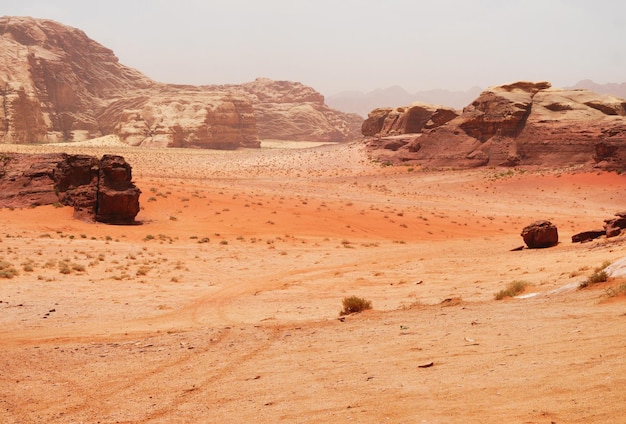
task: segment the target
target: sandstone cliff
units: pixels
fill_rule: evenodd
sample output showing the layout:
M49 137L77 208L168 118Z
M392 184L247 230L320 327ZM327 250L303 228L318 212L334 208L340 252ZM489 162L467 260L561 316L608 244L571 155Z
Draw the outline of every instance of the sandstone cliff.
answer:
M577 164L590 164L606 169L626 169L626 100L606 95L599 95L587 90L567 90L551 88L550 82L520 82L487 89L458 115L438 125L426 125L416 131L408 131L401 127L402 137L383 126L370 128L364 125L363 132L369 145L381 159L396 162L414 162L436 167L509 166L523 165L562 166ZM388 121L394 112L390 110L382 119L380 110L374 110L366 122Z
M112 134L131 145L234 149L238 147L259 147L259 136L266 138L323 141L343 141L357 137L356 121L353 116L332 110L325 105L323 97L312 89L298 83L261 80L242 85L196 87L164 84L153 81L137 71L122 65L112 51L88 38L84 32L52 21L21 17L1 17L0 25L0 143L45 143L65 141L80 141Z
M29 207L54 204L59 204L73 207L78 218L116 224L132 224L140 209L139 204L140 190L133 184L131 167L121 156L105 155L99 160L95 157L84 155L52 154L11 154L0 154L0 207Z
M263 139L273 138L278 139L304 141L312 140L334 142L341 142L355 138L359 133L362 118L355 114L346 114L331 109L325 104L323 96L312 88L299 83L293 83L285 81L274 81L264 78L258 78L253 82L240 85L245 96L251 99L256 113L259 136Z

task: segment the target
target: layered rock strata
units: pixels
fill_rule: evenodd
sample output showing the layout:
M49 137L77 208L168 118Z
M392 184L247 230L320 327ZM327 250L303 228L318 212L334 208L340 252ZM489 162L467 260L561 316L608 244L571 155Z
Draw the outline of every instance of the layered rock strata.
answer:
M333 110L325 105L323 96L311 88L299 83L261 79L242 85L187 86L157 83L136 70L122 65L111 50L90 39L84 32L49 20L5 16L0 19L0 143L48 143L86 140L108 135L115 135L132 146L230 149L261 146L259 137L289 140L327 141L344 141L359 137L360 118Z
M599 95L587 90L567 90L553 89L548 82L519 82L487 89L457 116L433 127L424 126L418 131L403 134L403 143L401 147L388 148L387 141L393 141L394 134L386 131L384 123L379 132L373 135L371 129L364 127L363 133L370 148L380 157L393 162L403 162L412 161L435 167L515 166L519 165L562 166L578 164L587 164L610 170L621 170L626 168L626 100L606 95ZM375 110L367 120L375 119L381 112Z
M77 218L116 224L133 224L139 211L139 199L141 192L133 183L131 166L121 156L105 155L99 160L95 157L84 155L52 154L31 155L27 154L0 154L0 207L28 207L55 204L73 207Z

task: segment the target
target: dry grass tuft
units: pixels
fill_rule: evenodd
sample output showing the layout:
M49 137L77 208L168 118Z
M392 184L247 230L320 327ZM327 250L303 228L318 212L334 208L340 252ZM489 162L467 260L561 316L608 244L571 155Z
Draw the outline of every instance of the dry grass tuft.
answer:
M340 314L342 316L361 312L365 310L372 309L372 305L371 301L355 296L349 296L351 297L344 298L342 302L343 308Z
M513 297L518 295L524 292L525 288L531 284L525 281L516 280L508 284L506 288L497 292L494 296L494 300L501 300L507 297Z

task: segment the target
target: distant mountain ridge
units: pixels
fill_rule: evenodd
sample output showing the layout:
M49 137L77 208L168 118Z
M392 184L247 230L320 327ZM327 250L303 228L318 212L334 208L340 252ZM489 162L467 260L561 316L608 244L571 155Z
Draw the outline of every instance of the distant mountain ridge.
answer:
M606 94L615 96L623 98L626 98L626 82L622 83L613 83L599 84L589 79L585 79L580 81L573 86L568 88L575 89L587 89L595 92L601 94Z
M452 107L459 110L470 104L484 90L479 87L473 87L465 91L454 91L443 89L436 89L420 91L411 93L399 86L393 86L383 89L376 89L367 93L359 91L345 91L326 97L326 103L331 107L346 113L355 113L365 117L376 108L395 107L399 105L407 105L416 102ZM626 82L599 84L587 78L570 87L563 87L567 89L587 89L600 94L607 94L626 99Z
M457 109L461 109L471 103L483 90L478 87L473 87L465 91L453 91L442 89L436 89L411 93L398 86L393 86L385 89L377 89L366 93L358 91L346 91L330 96L326 96L326 103L333 108L348 113L355 113L365 117L373 110L377 108L388 107L394 107L398 105L408 105L412 103L417 102L449 106Z

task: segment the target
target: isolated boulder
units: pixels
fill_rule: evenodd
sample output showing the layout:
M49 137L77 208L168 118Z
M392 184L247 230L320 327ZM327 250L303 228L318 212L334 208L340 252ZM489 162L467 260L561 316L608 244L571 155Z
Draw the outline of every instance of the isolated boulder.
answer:
M545 220L539 220L525 227L522 231L521 235L523 238L526 245L530 248L546 248L558 244L558 231L556 226L550 222Z

